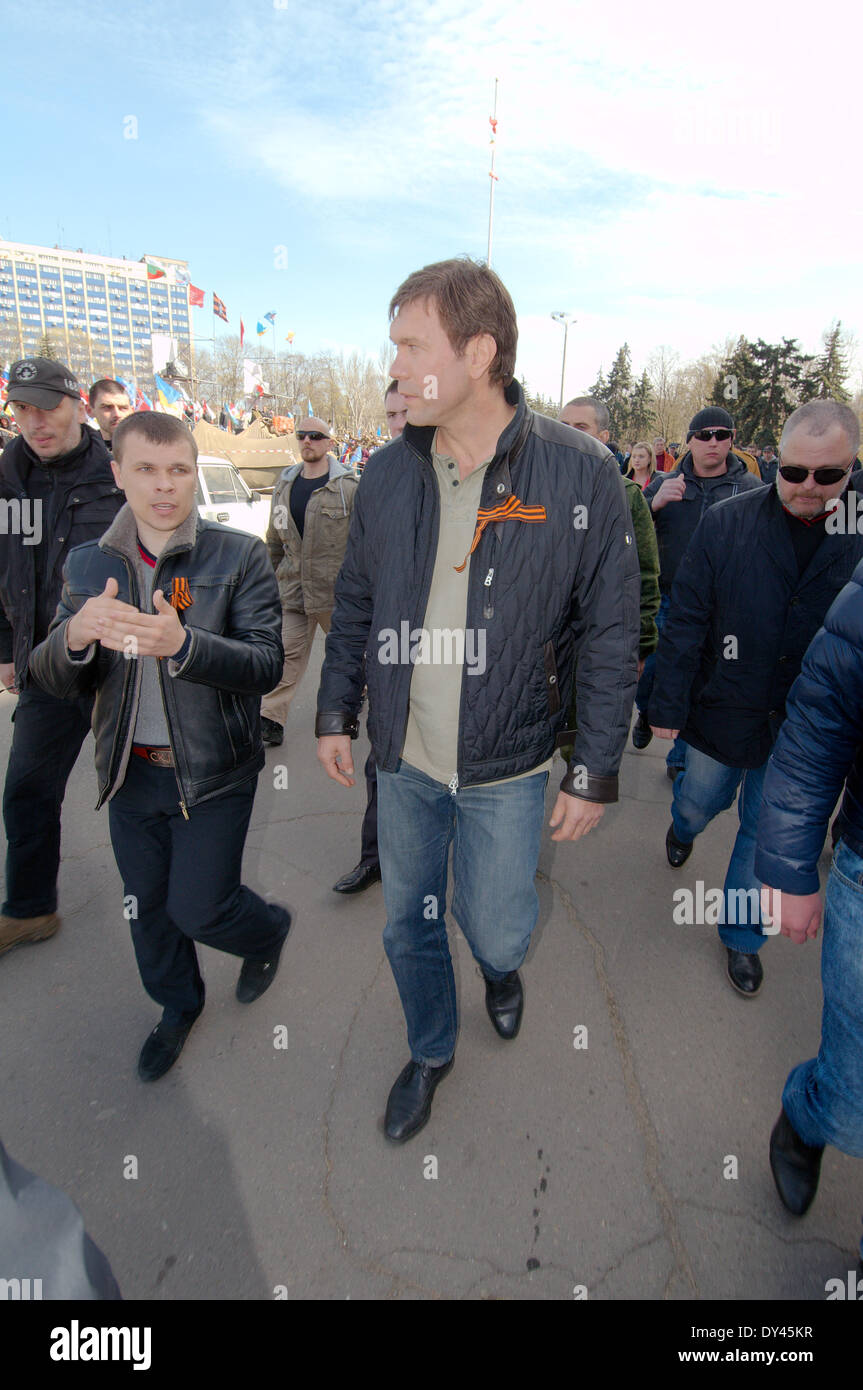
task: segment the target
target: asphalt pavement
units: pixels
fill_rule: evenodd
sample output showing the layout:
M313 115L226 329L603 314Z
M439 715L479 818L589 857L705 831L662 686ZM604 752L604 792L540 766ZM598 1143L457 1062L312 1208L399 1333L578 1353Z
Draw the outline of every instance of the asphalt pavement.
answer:
M409 1144L392 1147L381 1133L387 1091L408 1058L401 1008L382 945L383 903L380 885L347 899L331 892L333 882L358 862L366 739L354 744L358 783L348 791L327 780L317 765L312 721L324 639L319 635L280 749L268 749L245 854L245 882L291 908L295 921L274 986L252 1006L234 999L238 960L200 949L209 1000L177 1064L158 1084L142 1085L134 1075L138 1051L160 1014L139 983L104 811L97 813L92 740L87 741L69 783L64 810L60 900L63 929L49 941L17 948L0 959L3 1065L0 1136L14 1158L72 1195L128 1299L180 1299L825 1300L825 1282L857 1267L862 1167L833 1149L826 1152L818 1198L806 1218L794 1219L779 1205L768 1166L767 1145L789 1067L817 1051L820 1016L819 942L800 948L777 936L764 947L765 984L758 999L744 1000L729 986L715 926L674 923L675 889L721 886L737 825L734 810L714 820L681 871L668 868L664 847L671 794L661 742L623 757L620 800L587 838L574 845L543 840L538 879L540 916L525 966L526 1017L514 1043L498 1039L485 1013L482 981L460 932L450 923L462 1022L454 1068L436 1092L431 1121ZM5 761L14 696L0 695L0 751ZM564 768L558 761L548 787L548 815Z

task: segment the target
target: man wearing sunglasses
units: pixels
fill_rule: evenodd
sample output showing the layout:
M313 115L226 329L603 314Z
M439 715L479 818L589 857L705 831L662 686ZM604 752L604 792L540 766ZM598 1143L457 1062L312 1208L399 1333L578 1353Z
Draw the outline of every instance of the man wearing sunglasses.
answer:
M692 417L686 437L687 448L671 473L657 476L645 491L644 496L652 512L659 552L661 601L655 622L660 633L667 617L676 570L704 511L715 503L761 485L761 481L748 471L745 461L733 452L734 420L723 408L707 407ZM634 746L639 749L647 747L653 737L647 713L653 687L656 657L647 657L636 692L637 717L632 734ZM667 757L668 776L673 780L683 768L685 751L680 741L675 741Z
M306 668L318 624L327 633L334 604L334 586L346 547L354 498L358 484L353 468L328 452L334 442L329 428L322 420L310 416L298 422L295 436L299 444L303 464L293 464L282 472L274 490L267 542L279 585L283 616L284 670L279 684L261 702L261 724L264 743L270 746L282 745L288 710Z
M757 826L767 762L785 712L786 698L808 647L834 599L863 557L863 536L852 526L831 524L832 506L842 509L859 440L859 425L852 409L831 400L814 400L796 409L784 425L776 487L763 486L713 508L704 516L677 570L669 613L660 638L649 718L655 734L668 739L680 735L685 743L685 768L674 784L672 822L666 837L667 862L676 870L689 859L695 838L719 812L731 807L740 786L739 828L724 884L724 908L716 922L727 953L727 974L732 987L748 998L758 993L764 976L758 953L764 941L759 884L754 868ZM783 925L773 921L768 935Z

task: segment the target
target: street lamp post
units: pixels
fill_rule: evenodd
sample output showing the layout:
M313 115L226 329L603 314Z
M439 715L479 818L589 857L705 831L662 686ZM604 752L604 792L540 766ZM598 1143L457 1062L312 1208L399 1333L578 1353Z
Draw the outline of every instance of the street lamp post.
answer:
M564 329L564 339L562 365L559 409L562 411L564 400L564 391L568 327L578 321L575 317L569 317L562 311L555 311L550 314L553 320L563 325Z

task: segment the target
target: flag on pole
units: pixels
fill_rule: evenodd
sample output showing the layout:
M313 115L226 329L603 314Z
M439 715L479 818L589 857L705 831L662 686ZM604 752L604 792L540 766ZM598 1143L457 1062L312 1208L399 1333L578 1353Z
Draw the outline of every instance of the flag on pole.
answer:
M189 295L189 307L204 307L204 293L203 289L198 288L190 283L188 287Z
M222 300L213 292L213 313L228 324L228 318L226 308Z
M183 397L179 391L159 375L154 374L154 381L160 408L164 413L169 413L182 418L183 410Z
M242 350L244 339L244 324L241 318L240 323L240 346Z
M286 341L291 345L295 336L295 332L291 331L286 337Z
M258 320L256 327L256 331L258 336L262 336L267 332L267 328Z
M152 411L153 407L152 401L143 392L139 387L136 392L135 405L135 411L149 410Z
M176 283L180 285L184 285L188 286L191 283L189 271L179 267L175 267L174 271Z
M265 319L273 325L276 315L275 310L264 315Z
M167 277L164 267L157 263L148 261L146 264L148 281Z

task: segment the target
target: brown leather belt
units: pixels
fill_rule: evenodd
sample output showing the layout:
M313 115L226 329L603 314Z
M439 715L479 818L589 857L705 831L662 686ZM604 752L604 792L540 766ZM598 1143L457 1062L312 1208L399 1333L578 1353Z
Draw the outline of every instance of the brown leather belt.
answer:
M133 753L154 765L162 767L174 767L174 762L171 747L137 745L133 744L132 749Z

